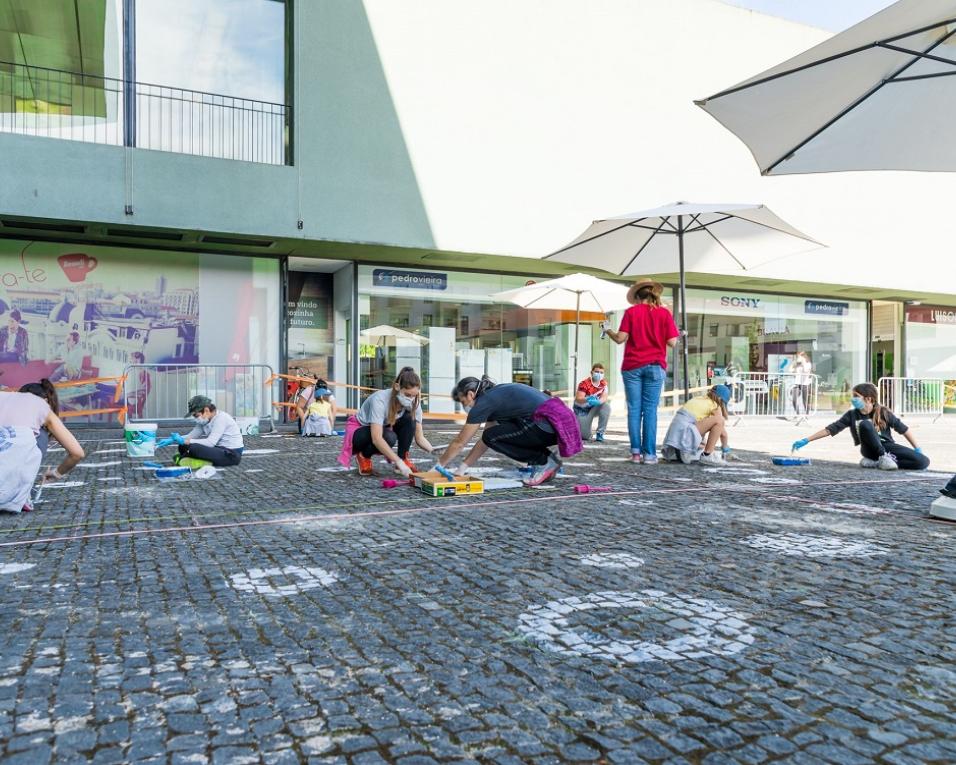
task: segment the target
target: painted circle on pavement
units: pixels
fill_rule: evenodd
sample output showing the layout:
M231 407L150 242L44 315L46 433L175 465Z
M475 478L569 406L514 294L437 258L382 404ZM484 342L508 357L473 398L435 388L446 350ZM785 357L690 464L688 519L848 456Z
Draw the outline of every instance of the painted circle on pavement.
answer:
M581 564L588 566L613 569L620 569L637 568L643 566L645 563L644 559L627 553L596 553L580 557Z
M808 535L792 533L780 533L778 534L760 534L752 535L741 540L741 544L757 549L767 550L793 557L830 558L866 558L888 554L890 550L885 547L863 540L845 538Z
M614 662L639 663L654 661L676 661L711 656L727 656L739 653L754 642L754 628L747 623L742 614L711 600L653 590L636 591L605 591L551 601L544 604L531 606L519 619L521 633L546 650L565 656L585 656ZM643 612L641 619L650 628L663 628L679 633L676 637L662 642L634 638L614 637L599 632L596 624L590 629L570 626L570 617L575 614L614 609L629 609Z
M320 568L312 567L286 566L266 569L254 568L245 573L233 574L231 578L231 587L240 592L251 592L269 597L283 597L322 587L326 587L340 580L336 573Z

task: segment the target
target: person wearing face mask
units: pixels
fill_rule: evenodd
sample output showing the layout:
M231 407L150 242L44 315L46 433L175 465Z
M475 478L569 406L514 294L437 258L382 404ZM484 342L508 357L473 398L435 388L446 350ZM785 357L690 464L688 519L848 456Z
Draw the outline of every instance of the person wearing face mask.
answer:
M611 407L608 401L608 390L604 366L598 362L592 365L590 376L579 383L575 396L573 410L577 418L583 440L590 440L594 418L598 417L598 423L595 440L602 443L605 439L605 432L611 412Z
M923 453L910 429L887 408L879 404L877 387L873 383L865 382L852 387L851 408L840 419L808 437L795 441L792 447L795 452L812 441L829 436L834 436L845 429L850 428L855 445L859 446L862 454L860 466L864 468L888 470L924 470L931 463ZM896 431L908 441L912 448L897 443L893 440L892 431Z
M365 400L357 413L348 418L339 463L346 467L351 464L351 456L355 457L361 475L373 475L372 457L377 454L382 455L404 477L408 477L417 470L410 457L409 451L413 441L426 452L431 453L434 449L424 434L422 426L421 379L412 367L404 367L398 374L390 388L373 393Z
M178 457L174 460L178 465L185 457L206 461L217 467L226 467L239 465L244 448L243 436L235 420L225 412L219 411L214 403L207 396L197 395L189 399L187 417L192 417L196 425L185 437L175 433L156 445L165 446L174 443L178 444Z

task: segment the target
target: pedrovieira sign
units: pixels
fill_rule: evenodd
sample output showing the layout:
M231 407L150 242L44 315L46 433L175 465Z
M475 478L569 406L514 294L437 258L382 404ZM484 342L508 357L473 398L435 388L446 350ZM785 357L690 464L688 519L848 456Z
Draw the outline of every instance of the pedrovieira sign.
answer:
M444 290L448 288L448 276L444 273L404 270L375 268L372 273L372 286L377 287L408 288L413 289Z

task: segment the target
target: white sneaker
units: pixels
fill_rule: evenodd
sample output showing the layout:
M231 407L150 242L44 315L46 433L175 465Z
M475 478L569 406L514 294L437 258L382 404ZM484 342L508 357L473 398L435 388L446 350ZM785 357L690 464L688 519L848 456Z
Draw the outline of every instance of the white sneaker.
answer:
M523 480L523 484L529 487L538 486L552 480L562 466L560 460L552 455L548 459L544 465L535 466L533 471L529 477Z
M878 460L869 459L865 457L861 459L859 464L861 468L868 469L876 469L879 464Z
M701 454L699 461L701 465L716 466L724 466L724 461L721 455L715 451L708 455L706 454Z
M698 460L702 455L702 451L698 450L693 452L682 449L679 451L680 459L683 464L688 465Z
M899 469L895 456L889 453L885 453L879 457L877 465L879 469L891 471Z

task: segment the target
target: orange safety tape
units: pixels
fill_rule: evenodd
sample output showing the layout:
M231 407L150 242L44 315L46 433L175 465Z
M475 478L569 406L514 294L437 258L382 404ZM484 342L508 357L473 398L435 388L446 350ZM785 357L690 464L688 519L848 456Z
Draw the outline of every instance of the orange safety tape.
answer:
M279 373L275 373L263 383L267 386L273 383L277 379L284 379L292 381L310 383L315 381L311 378L301 377ZM373 392L386 389L381 389L373 387L362 386L327 380L326 382L330 387L333 386ZM427 397L431 396L451 399L452 398L449 394L428 393L424 393L422 397Z
M101 377L89 378L78 380L60 382L54 383L54 387L59 388L75 387L100 382L123 381L127 380L125 376L113 376L111 377Z

